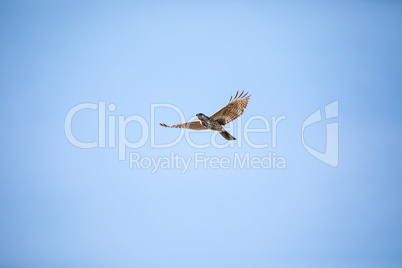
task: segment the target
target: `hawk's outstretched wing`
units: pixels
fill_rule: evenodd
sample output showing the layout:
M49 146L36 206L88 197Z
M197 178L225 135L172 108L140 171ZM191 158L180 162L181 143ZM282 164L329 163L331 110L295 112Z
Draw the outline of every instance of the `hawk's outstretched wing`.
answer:
M184 128L196 130L206 130L207 128L201 125L200 121L190 121L188 122L187 122L170 126L161 123L159 124L163 127L176 128Z
M242 115L244 111L247 106L249 99L251 95L247 95L248 93L243 94L244 92L243 90L242 92L238 97L238 91L232 101L232 96L230 99L229 104L224 107L210 117L213 121L214 120L218 121L220 125L225 125L234 120L238 117Z

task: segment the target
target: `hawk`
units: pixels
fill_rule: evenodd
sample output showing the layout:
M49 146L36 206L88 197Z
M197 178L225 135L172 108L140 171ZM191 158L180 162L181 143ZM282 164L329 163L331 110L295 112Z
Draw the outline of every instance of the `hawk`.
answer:
M201 113L196 114L199 120L186 122L170 126L160 123L161 127L178 128L184 128L196 130L204 130L209 129L217 131L227 140L237 140L222 127L242 115L244 111L247 106L249 99L252 95L248 95L248 91L245 95L243 90L240 94L238 90L234 98L231 97L228 104L224 107L211 116L209 117Z

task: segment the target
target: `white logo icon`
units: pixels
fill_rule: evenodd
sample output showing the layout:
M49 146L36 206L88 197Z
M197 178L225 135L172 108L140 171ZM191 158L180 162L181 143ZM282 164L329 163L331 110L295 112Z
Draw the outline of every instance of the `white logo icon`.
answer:
M312 155L319 160L333 167L338 167L338 145L339 141L338 136L338 123L330 123L326 124L326 148L324 154L312 148L305 143L304 134L305 128L315 123L322 121L321 112L320 110L317 110L307 118L304 122L302 126L302 142L305 149ZM335 101L325 106L325 119L338 118L338 101Z

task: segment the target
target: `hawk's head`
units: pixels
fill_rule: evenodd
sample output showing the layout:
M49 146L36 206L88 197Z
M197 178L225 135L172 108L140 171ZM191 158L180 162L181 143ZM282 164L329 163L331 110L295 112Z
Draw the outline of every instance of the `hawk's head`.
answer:
M207 116L201 113L199 113L195 115L199 118L198 119L202 121L202 120L206 120L209 119Z

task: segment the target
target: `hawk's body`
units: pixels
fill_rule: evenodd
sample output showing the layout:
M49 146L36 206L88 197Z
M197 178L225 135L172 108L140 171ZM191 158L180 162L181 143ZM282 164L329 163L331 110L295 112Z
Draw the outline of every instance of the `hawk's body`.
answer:
M200 124L207 129L215 130L218 131L222 129L223 129L222 125L217 122L217 120L212 119L212 121L210 117L208 117L201 113L200 113L196 115L199 119L200 120Z
M199 121L191 121L183 123L170 126L161 123L160 125L164 127L177 128L186 128L196 130L204 130L209 129L217 131L227 140L235 140L235 138L229 134L226 130L223 129L223 126L234 120L243 114L244 110L247 106L250 95L249 96L243 91L238 97L238 91L234 98L231 97L228 105L227 105L211 116L209 117L201 113L197 114Z

